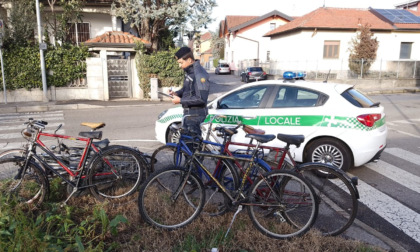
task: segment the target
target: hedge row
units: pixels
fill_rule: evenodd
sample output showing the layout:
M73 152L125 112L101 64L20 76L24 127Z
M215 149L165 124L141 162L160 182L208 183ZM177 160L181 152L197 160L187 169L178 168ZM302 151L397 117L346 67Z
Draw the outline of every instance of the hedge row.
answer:
M6 82L6 90L12 90L22 88L30 89L37 88L42 88L42 82L40 62L40 53L38 45L28 46L24 47L11 45L3 50L4 69ZM89 53L86 47L80 47L67 44L59 47L49 46L44 54L47 78L47 85L50 86L60 87L68 85L71 81L85 77L86 73L86 59ZM0 89L3 90L3 84Z

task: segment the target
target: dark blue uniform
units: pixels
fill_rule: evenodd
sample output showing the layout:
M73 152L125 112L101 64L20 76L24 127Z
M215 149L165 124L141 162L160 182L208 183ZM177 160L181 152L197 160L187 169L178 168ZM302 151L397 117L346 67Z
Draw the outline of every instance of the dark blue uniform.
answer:
M199 63L199 61L195 61L193 64L184 69L185 74L183 87L174 93L181 98L180 102L184 110L184 121L183 128L188 131L191 131L191 133L201 135L200 125L205 119L207 115L207 106L208 90L203 89L200 85L204 85L204 81L208 81L208 76L207 72L203 69ZM199 75L199 82L197 82L195 74Z

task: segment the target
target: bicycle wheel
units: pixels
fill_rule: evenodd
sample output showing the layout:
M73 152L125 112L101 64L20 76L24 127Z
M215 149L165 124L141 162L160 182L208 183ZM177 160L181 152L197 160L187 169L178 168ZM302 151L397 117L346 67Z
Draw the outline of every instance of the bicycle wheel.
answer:
M260 232L270 237L278 239L286 239L302 235L307 232L314 223L317 215L318 208L314 192L311 186L301 177L289 171L285 171L273 170L255 182L249 192L249 202L248 213L253 223Z
M200 156L200 161L209 171L214 177L224 188L230 192L235 191L239 186L239 180L235 165L234 167L228 160L220 159L207 156ZM228 209L226 205L225 194L209 176L196 164L197 168L197 174L201 179L205 188L206 196L206 200L202 212L211 216L216 216L224 214Z
M195 174L190 173L188 177L188 172L178 167L173 166L158 171L152 174L141 186L139 195L138 204L140 214L145 221L157 227L168 229L175 229L186 225L193 221L200 213L203 207L205 198L205 192L204 187L200 179Z
M17 148L19 149L13 149L7 150L1 153L0 154L0 159L10 158L19 157L23 157L23 156L26 151L25 149L21 149Z
M153 153L151 158L150 167L150 173L160 170L167 167L171 165L182 167L185 165L188 155L185 151L181 150L181 153L177 153L177 149L175 146L169 145L165 145L156 149Z
M24 159L16 158L6 158L4 159L0 159L0 192L4 195L8 196L8 199L16 200L17 204L27 204L32 209L40 206L48 194L49 185L44 173L40 167L34 163L29 162L27 169L23 174L19 175L24 164Z
M88 172L88 183L92 195L100 201L107 199L111 199L116 204L121 204L129 201L136 200L136 197L123 198L135 192L141 181L143 172L146 168L146 165L139 159L137 151L130 148L111 148L103 151L94 158Z
M262 164L263 160L259 160L256 162L254 162L246 181L245 182L244 190L247 192L255 181L263 175L270 171L272 171L271 170L267 168ZM240 173L239 177L240 183L241 185L245 171L249 166L250 161L240 161L235 163L235 166ZM240 168L238 166L239 164Z
M358 209L358 193L351 183L352 183L350 179L345 177L342 172L331 166L327 166L312 164L298 167L298 170L313 187L316 193L319 206L319 212L314 227L320 230L324 236L335 236L341 234L349 227L350 227L356 217ZM319 176L320 173L324 175L328 173L328 176Z

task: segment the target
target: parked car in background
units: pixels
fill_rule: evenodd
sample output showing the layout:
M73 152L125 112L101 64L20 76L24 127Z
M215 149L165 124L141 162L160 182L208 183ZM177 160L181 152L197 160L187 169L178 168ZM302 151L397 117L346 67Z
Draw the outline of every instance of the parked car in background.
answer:
M226 63L219 63L215 70L215 74L230 74L230 68L228 64Z
M281 80L269 80L244 85L217 98L208 104L208 119L215 115L222 115L226 116L215 121L222 125L235 125L239 121L256 128L265 130L266 134L282 134L305 135L305 141L299 147L292 150L294 159L299 162L320 162L333 165L341 169L346 170L353 166L360 166L371 161L377 160L386 146L387 131L384 108L356 90L352 85L332 83L320 83L306 81L292 82L285 82ZM177 107L165 111L160 114L155 126L156 138L163 143L177 141L176 135L169 130L170 124L181 124L183 112L182 107ZM232 141L248 143L249 142L244 133L240 131L232 137ZM266 145L283 146L286 144L276 139Z
M306 72L302 71L287 71L283 73L283 79L288 80L293 80L302 79L302 80L306 78Z
M267 80L267 75L265 71L263 71L262 67L247 67L241 74L241 81L244 82L249 83L247 82L254 81Z

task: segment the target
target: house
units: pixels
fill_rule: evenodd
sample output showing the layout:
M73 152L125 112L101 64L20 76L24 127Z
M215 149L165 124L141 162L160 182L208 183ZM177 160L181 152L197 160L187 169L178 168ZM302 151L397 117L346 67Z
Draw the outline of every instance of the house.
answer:
M420 12L420 1L418 0L414 1L409 1L398 4L395 5L395 8L398 9L405 9L410 10L416 12Z
M389 67L405 68L400 63L401 61L413 64L420 54L420 18L410 11L399 9L388 10L380 9L350 9L321 7L265 34L265 37L270 38L271 58L282 63L276 67L285 70L296 70L319 69L337 71L346 74L348 69L349 50L352 39L356 37L356 30L361 25L369 24L371 29L380 44L377 52L377 60L370 69L383 70ZM413 67L406 74L413 76ZM385 60L388 64L383 64L381 60Z
M67 39L72 43L77 44L88 40L109 31L128 31L127 25L123 24L122 20L111 14L111 5L114 0L83 0L82 17L82 21L77 23L69 23L70 34L69 34ZM56 3L53 9L49 6L49 1L45 0L40 0L40 2L43 6L42 13L43 20L41 22L45 23L45 17L51 17L52 11L58 13L62 13L63 9ZM10 17L10 12L13 2L10 0L0 0L0 14L2 17L4 22L7 22L8 17ZM50 36L51 43L55 44L54 38ZM37 26L34 23L34 28Z
M212 66L212 52L211 43L212 35L210 32L206 32L202 34L201 33L199 40L194 41L194 54L195 58L200 60L201 65L207 69L210 69Z
M225 39L225 51L224 60L230 64L232 70L237 71L245 67L238 64L243 60L251 59L257 62L270 60L272 53L270 46L270 37L263 37L263 35L270 31L289 23L293 18L276 10L273 11L261 16L226 16L225 19L220 22L219 31L219 36Z
M124 24L121 19L112 14L111 7L113 0L84 0L81 12L82 20L75 23L68 23L69 33L65 41L78 45L83 44L89 47L92 56L87 59L87 69L86 78L80 82L76 83L70 83L68 88L53 88L48 92L51 100L86 99L106 100L120 98L132 98L141 99L144 95L139 86L139 82L134 57L136 51L134 50L136 41L143 42L146 46L150 46L149 42L136 37L135 31L134 33L128 24ZM47 0L39 0L43 4L42 21L45 26L46 18L51 17L53 13L63 13L63 8L58 4L54 5L52 9ZM13 1L0 1L0 14L6 23L12 7ZM53 45L62 41L55 41L49 30L50 36L50 41Z

